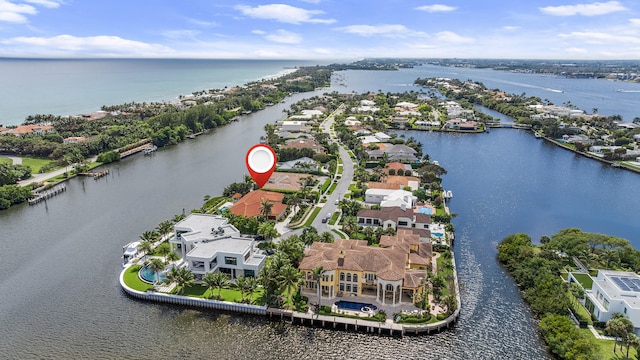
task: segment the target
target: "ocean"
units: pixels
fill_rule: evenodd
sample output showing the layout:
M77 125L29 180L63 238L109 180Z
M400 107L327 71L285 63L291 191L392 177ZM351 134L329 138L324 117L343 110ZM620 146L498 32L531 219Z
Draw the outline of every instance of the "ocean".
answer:
M310 61L258 60L210 60L188 59L16 59L0 58L0 125L20 125L28 115L40 114L67 115L75 115L97 111L104 105L116 105L128 102L147 102L173 100L179 96L206 89L222 89L226 87L241 86L249 82L281 74L295 67L318 64Z

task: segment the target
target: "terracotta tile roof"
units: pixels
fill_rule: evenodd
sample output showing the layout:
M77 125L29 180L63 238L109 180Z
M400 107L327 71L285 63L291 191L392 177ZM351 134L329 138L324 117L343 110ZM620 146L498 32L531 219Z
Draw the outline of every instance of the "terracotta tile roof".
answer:
M282 145L281 148L291 148L298 149L309 148L314 150L320 152L324 151L324 147L318 144L315 140L309 139L293 139L286 142L285 145Z
M21 125L16 128L10 131L10 133L16 135L33 133L39 130L45 132L53 129L53 126L45 125Z
M390 169L405 169L405 164L398 162L391 162L387 164L386 164L385 168Z
M312 270L320 266L329 271L338 270L349 270L375 273L378 278L391 281L404 280L403 287L419 287L419 279L426 276L425 270L411 270L406 267L408 259L411 265L429 266L431 262L432 248L429 242L423 243L419 241L419 237L410 230L400 230L396 236L382 236L379 247L367 246L367 242L363 240L354 240L336 239L334 243L313 243L310 248L305 251L305 255L299 267L302 270Z
M273 204L271 211L271 215L278 217L283 213L287 206L281 203L284 197L284 194L260 190L256 190L250 192L240 199L229 209L233 214L248 217L254 217L260 215L261 211L261 203L263 200L267 200Z

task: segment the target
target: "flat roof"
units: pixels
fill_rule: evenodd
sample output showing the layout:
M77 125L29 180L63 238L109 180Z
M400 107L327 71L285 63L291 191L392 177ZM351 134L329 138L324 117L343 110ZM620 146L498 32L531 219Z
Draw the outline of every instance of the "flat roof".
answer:
M252 239L233 237L227 237L207 242L198 242L195 248L188 252L186 256L193 258L193 257L198 258L209 259L213 257L216 253L221 252L241 255L248 251L252 243Z

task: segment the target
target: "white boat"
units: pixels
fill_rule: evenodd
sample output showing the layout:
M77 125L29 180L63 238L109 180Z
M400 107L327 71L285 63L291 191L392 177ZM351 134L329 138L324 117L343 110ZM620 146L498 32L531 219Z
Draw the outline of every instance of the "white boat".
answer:
M131 260L137 256L139 252L138 246L140 245L140 241L135 241L128 244L123 247L123 265L125 265Z
M541 138L543 137L540 133L536 132L534 132L534 136L537 138Z
M447 191L447 196L448 198L452 198L453 196L452 191L450 190Z

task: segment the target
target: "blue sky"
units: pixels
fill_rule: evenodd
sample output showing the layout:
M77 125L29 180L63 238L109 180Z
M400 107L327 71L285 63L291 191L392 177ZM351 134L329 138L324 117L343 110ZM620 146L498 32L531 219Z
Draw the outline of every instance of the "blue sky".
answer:
M368 1L338 0L274 1L146 0L0 0L0 56L11 57L143 57L277 59L352 59L370 57L538 58L553 59L640 59L640 0L605 1L569 0L503 0L431 1L372 0Z

